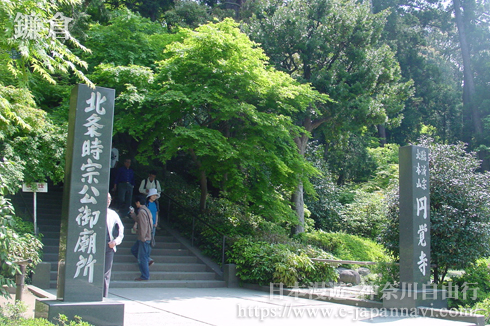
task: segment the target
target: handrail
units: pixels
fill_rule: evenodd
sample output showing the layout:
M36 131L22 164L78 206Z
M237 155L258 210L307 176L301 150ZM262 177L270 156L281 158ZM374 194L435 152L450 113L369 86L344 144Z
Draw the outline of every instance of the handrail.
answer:
M177 206L185 211L192 216L193 220L192 221L191 245L194 246L195 221L196 219L208 227L216 233L222 237L222 253L221 257L222 262L221 266L222 270L225 262L226 235L212 226L203 219L193 210L189 209L189 208L184 206L170 196L166 194L162 191L160 196L164 196L174 204L178 205Z

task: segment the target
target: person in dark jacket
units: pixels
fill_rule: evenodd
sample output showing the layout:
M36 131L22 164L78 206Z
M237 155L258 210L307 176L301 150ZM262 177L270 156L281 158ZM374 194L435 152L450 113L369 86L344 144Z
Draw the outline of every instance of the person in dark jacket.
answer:
M143 196L138 196L135 202L135 206L139 209L136 215L134 208L130 207L130 215L134 221L138 223L136 243L132 246L131 251L133 255L137 258L141 275L134 281L146 281L150 279L149 266L150 245L152 237L153 223L151 213L145 205L146 198Z
M120 216L127 216L129 213L129 207L131 203L132 199L133 189L135 184L134 171L130 168L131 164L131 159L126 159L123 166L118 169L114 182L113 191L117 191L117 195L118 207Z

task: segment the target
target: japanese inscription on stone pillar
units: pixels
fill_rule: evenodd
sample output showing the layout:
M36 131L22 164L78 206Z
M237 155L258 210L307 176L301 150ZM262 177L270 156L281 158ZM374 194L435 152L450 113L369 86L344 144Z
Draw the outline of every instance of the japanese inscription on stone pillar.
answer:
M69 123L69 131L67 144L65 174L60 241L59 268L58 273L58 299L71 302L94 301L102 301L102 293L106 235L107 194L109 187L110 154L113 125L114 97L116 92L112 89L98 87L92 89L85 85L80 84L73 89L71 97Z
M418 146L407 146L401 148L399 153L400 175L400 207L400 282L408 284L419 285L428 284L430 280L430 203L429 174L429 149Z

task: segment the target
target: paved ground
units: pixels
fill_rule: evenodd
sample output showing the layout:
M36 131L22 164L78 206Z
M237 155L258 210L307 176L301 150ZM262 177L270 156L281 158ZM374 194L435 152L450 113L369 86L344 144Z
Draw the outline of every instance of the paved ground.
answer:
M381 323L385 326L402 326L407 325L454 326L473 325L472 323L451 321L441 319L391 315L379 309L372 309L315 300L275 295L271 297L269 293L241 288L217 288L213 289L145 289L145 291L136 291L132 289L112 289L108 300L125 303L125 325L129 326L164 325L176 326L187 325L191 326L206 325L226 326L231 325L293 325L297 326L305 323L309 326L320 325L339 326L355 324L359 325Z
M334 326L374 324L383 324L383 326L406 326L410 325L425 326L458 326L475 325L470 322L462 322L418 316L400 316L381 309L359 307L323 301L283 296L276 294L272 296L266 292L240 288L222 288L200 289L177 288L155 289L110 289L109 301L124 303L125 307L124 326L143 326L154 325L177 326L196 326L213 325L218 326L239 325L259 325L270 326L305 325L309 326L322 325ZM34 298L33 293L24 292L23 299L30 307L28 314L32 313ZM55 295L55 290L49 290L50 294Z

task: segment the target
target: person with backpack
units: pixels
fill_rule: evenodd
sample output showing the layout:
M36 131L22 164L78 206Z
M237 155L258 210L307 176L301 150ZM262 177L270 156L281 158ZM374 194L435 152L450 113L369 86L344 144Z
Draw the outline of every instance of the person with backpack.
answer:
M159 196L160 196L161 192L162 191L160 182L156 179L156 171L152 170L151 172L150 170L148 177L141 181L140 187L139 188L139 192L143 195L148 196L150 189L156 189Z

